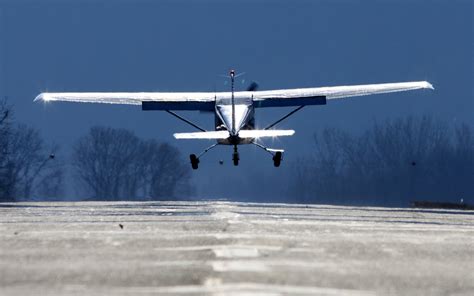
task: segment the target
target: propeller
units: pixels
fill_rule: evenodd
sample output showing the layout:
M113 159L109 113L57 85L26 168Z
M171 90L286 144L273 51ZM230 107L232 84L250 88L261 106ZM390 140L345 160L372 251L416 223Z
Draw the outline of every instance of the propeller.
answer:
M246 91L257 91L259 87L258 83L254 81L247 87ZM231 78L228 74L226 75L217 75L220 77L226 78L225 82L224 80L224 85L228 85L229 81L228 79ZM242 73L234 74L234 79L235 79L244 75L246 75L246 72L240 72ZM245 79L242 79L241 83L243 84L245 83Z
M258 90L259 86L258 83L256 83L255 81L253 82L247 87L247 91L254 91Z
M259 84L257 82L253 81L247 88L246 91L251 91L249 92L257 91L259 87ZM201 110L198 112L203 113L213 113L214 111Z

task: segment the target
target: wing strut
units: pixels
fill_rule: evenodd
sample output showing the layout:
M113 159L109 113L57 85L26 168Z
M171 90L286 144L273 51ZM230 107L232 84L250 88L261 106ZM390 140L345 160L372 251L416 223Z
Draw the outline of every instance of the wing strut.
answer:
M168 110L164 110L168 113L172 115L186 123L203 132L206 132L206 130L202 128L185 118L172 111Z
M274 156L274 153L275 149L271 149L264 146L254 141L252 142L251 143L267 152L273 156ZM279 149L278 151L280 151Z
M304 107L306 106L304 105L298 107L297 108L290 112L289 113L278 120L265 128L263 129L266 130L267 130L273 127L281 122L295 113L300 110Z

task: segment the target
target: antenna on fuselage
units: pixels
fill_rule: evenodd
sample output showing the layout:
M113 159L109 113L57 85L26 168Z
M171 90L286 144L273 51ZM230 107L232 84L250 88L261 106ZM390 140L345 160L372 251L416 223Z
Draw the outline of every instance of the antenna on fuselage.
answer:
M235 109L234 92L234 88L235 74L235 70L231 69L233 70L230 70L231 84L231 95L232 113L232 136L235 136L235 130L236 132L235 125Z

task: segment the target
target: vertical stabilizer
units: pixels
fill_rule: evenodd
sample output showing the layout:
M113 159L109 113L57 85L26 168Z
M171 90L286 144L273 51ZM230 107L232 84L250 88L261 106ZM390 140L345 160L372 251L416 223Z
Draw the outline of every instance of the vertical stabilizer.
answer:
M230 70L231 84L231 95L232 113L232 129L231 134L234 135L236 134L235 121L235 109L234 90L234 86L235 72L234 70Z

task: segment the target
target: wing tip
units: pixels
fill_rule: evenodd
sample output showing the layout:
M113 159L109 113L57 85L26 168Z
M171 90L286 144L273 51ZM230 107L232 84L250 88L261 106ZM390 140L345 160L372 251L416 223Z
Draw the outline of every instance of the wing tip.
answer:
M423 88L428 89L434 90L434 88L432 84L427 81L423 81Z
M35 102L38 101L42 101L43 99L43 93L39 93L41 94L37 95L33 101Z
M47 93L39 93L41 94L37 95L33 101L35 102L40 101L46 102L50 100L49 99L47 95Z
M183 139L183 133L174 133L173 136L175 139Z

